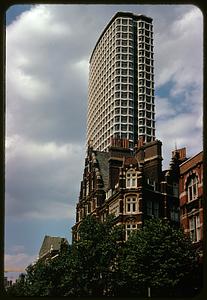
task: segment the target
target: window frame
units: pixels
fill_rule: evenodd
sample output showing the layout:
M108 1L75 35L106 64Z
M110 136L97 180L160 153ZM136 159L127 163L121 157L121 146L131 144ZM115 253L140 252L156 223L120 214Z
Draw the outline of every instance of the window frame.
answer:
M138 203L137 196L135 195L129 195L131 196L127 196L125 199L125 213L128 214L137 214L138 210Z
M127 171L126 174L126 188L137 188L137 172L133 169L131 169Z
M187 192L188 202L190 202L197 199L198 197L198 178L195 174L194 176L191 176L188 181L187 186Z
M201 229L200 216L198 213L197 215L193 215L193 216L189 218L189 232L190 238L193 243L199 242L201 239Z

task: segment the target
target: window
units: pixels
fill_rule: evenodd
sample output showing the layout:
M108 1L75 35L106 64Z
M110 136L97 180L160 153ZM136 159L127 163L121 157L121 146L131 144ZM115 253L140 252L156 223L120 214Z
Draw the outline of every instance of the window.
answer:
M159 217L159 202L158 201L154 201L154 215L155 217Z
M174 206L173 206L171 210L170 215L172 221L179 222L179 208Z
M194 242L198 242L201 238L201 232L200 223L200 219L199 215L195 215L197 216L194 216L190 218L189 219L189 223L190 237L193 243Z
M153 215L152 206L152 200L147 200L147 215L152 216Z
M137 225L136 224L128 223L125 225L126 227L125 226L126 230L126 241L128 239L131 233L137 229Z
M131 170L127 172L126 177L126 188L136 188L137 186L137 175L135 171L133 170Z
M89 194L89 181L87 181L86 186L86 196L90 195Z
M197 176L195 176L191 178L188 185L187 190L188 188L188 201L190 201L195 200L198 196L198 180Z
M173 183L173 194L175 197L179 197L179 188L178 183Z
M88 205L87 210L87 214L90 214L91 212L91 202L89 202Z
M127 197L126 200L126 213L130 213L131 214L136 212L137 211L137 207L136 198L134 197Z

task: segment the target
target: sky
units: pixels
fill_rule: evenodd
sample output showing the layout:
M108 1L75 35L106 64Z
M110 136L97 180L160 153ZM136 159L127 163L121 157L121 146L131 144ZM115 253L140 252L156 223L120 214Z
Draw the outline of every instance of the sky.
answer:
M7 11L6 44L6 152L5 215L5 265L7 270L22 270L36 259L45 235L66 237L71 243L71 228L75 222L75 211L84 165L86 138L87 99L88 87L89 59L96 42L105 26L117 11L128 11L153 17L154 33L155 89L156 121L156 137L163 142L163 168L168 169L172 149L186 147L188 158L202 150L202 123L203 79L202 75L203 63L203 14L196 6L188 5L36 5L15 5Z

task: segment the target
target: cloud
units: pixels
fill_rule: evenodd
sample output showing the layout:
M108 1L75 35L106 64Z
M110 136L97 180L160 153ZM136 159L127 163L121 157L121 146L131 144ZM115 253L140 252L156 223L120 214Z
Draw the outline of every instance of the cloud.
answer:
M156 82L157 88L171 79L176 85L172 89L178 93L184 89L189 85L196 85L200 86L202 83L202 36L203 20L201 11L196 7L190 7L192 8L180 16L174 19L168 30L158 31L155 35L155 52Z
M58 145L53 142L50 143L38 144L33 141L29 141L19 136L15 136L7 140L6 161L6 215L18 218L45 218L49 219L66 218L72 218L75 212L74 207L78 197L79 185L82 171L80 167L80 162L84 155L82 145L70 144Z
M13 274L13 271L17 271L18 273L22 272L22 273L24 272L26 267L33 262L34 262L37 257L38 256L33 255L29 255L25 253L19 253L17 254L6 254L5 257L5 268L7 271L11 271Z
M83 51L83 39L77 36L78 24L75 31L71 29L71 18L61 19L52 7L42 5L35 7L28 12L23 13L19 19L7 27L7 58L6 69L7 113L9 122L7 122L7 131L8 135L16 134L37 140L57 141L64 144L65 140L79 142L85 138L86 110L87 96L88 54Z

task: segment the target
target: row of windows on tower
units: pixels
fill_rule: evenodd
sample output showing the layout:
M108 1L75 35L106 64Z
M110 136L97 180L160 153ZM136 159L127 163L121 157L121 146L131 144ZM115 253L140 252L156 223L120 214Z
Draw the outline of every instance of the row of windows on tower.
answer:
M116 65L115 64L113 69L105 70L107 69L105 69L97 71L97 77L92 76L91 75L89 88L95 90L96 88L96 84L100 82L104 83L107 80L113 80L113 78L117 75L125 75L132 76L134 75L134 71L131 69L133 66L133 64L129 62L123 62L119 61ZM153 66L145 65L147 64L140 63L138 66L139 71L138 75L144 77L143 75L147 76L147 72L152 74L148 74L149 77L151 75L153 79L153 73L154 69ZM130 68L126 69L128 65L128 67ZM122 66L122 69L119 67Z
M152 26L153 27L151 23L150 24L150 20L149 22L141 20L138 20L137 22L136 20L138 28L144 28L148 30L152 30ZM121 24L126 25L126 24L133 25L133 20L130 18L117 18L115 24L117 25Z
M108 64L112 63L115 58L116 53L134 53L133 45L133 41L131 40L122 40L120 39L116 40L116 48L114 43L112 46L108 47L106 46L100 54L101 55L94 55L93 61L91 63L91 67L95 68L101 65ZM146 51L142 50L138 51L138 55L141 56L145 56L153 59L153 47L154 46L143 43L139 43L138 48L143 49ZM124 47L120 47L121 44Z
M103 130L107 130L109 128L113 126L114 122L123 122L133 123L133 116L134 110L130 108L116 108L116 109L108 112L108 114L104 111L101 113L94 115L92 119L88 121L90 122L88 124L89 132L93 127L93 134L98 131L98 133L103 126ZM150 127L155 127L155 120L154 122L155 112L151 111L140 110L138 113L139 119L139 125L146 125Z
M138 133L140 133L145 134L146 132L146 134L152 136L150 135L155 136L155 130L150 128L140 127L139 128Z
M120 100L115 100L115 107L118 107L120 106L127 107L125 106L129 107L133 107L134 105L133 106L133 101L129 100L122 100L118 99Z
M133 40L128 40L116 39L115 44L112 45L112 49L111 47L110 50L114 50L113 47L116 48L113 46L117 45L115 46L122 46L120 45L125 46L133 46L134 44ZM112 51L109 52L112 53ZM130 51L131 53L131 50Z
M125 75L129 74L129 75L133 76L134 73L133 70L120 70L119 68L129 69L133 69L134 65L134 62L131 61L117 60L112 67L107 69L106 67L99 70L93 75L90 76L90 80L94 83L97 81L103 80L103 82L107 78L111 76L113 77L114 75L119 74ZM146 72L153 73L154 69L153 66L153 60L146 59L144 58L140 58L138 64L138 69ZM95 75L97 76L96 80L94 82L93 80Z
M112 77L111 75L107 78L104 79L106 80L99 80L101 81L96 80L93 82L93 86L91 83L89 86L89 96L93 95L98 88L99 92L101 90L103 90L103 92L109 92L109 90L113 89L114 85L114 83L129 83L133 84L134 80L133 77L129 76L128 77L124 76L114 75L114 77ZM145 85L148 87L154 87L154 81L153 83L154 77L154 75L144 72L139 72L138 74L139 82L138 80L139 85ZM123 89L124 87L120 88Z
M114 63L114 64L111 68L107 69L108 68L99 68L93 73L95 74L90 74L90 83L94 82L103 80L102 81L106 80L106 78L112 77L115 75L119 75L119 74L132 76L134 75L134 71L132 70L133 66L133 63L131 62L124 62L118 61L120 62ZM139 70L144 70L147 72L153 73L153 67L151 66L146 66L146 68L144 67L145 65L140 64ZM122 67L122 69L119 68Z
M118 130L127 131L131 131L132 133L133 129L133 125L119 124L115 124L114 126L114 130L117 131ZM132 136L131 139L133 138Z
M115 34L115 24L113 23L104 34L102 38L98 44L93 55L93 59L94 58L96 53L100 56L103 51L103 47L107 44L111 44L113 43L112 36L113 35ZM138 24L139 28L143 28L142 30L145 28L147 30L151 30L152 32L152 25L142 22L138 22ZM127 36L127 34L126 33L122 33L124 34L119 36L126 39L129 37L129 38L133 38L133 35ZM139 34L144 34L148 35L151 33L148 31L144 32L144 31L138 31ZM132 31L132 27L131 28L130 26L129 31ZM126 27L124 27L123 30L124 32L126 29ZM131 24L133 23L131 19Z
M133 55L127 54L116 54L115 59L117 60L121 60L128 61L126 60L131 61L133 62Z
M138 62L138 64L143 64L143 63L147 65L152 65L153 67L153 59L149 59L144 57L139 57Z
M106 93L107 96L98 97L97 96L96 101L91 97L91 101L89 107L89 112L92 114L97 117L97 106L99 109L99 113L101 113L101 110L105 115L113 110L114 106L124 106L133 107L134 105L133 99L134 99L133 93L125 92L117 92L109 97ZM145 109L149 110L154 109L154 95L148 95L142 94L138 96L139 105L139 109ZM150 109L150 105L152 105L151 107Z
M138 31L138 35L144 35L148 37L152 37L152 33L153 35L152 31L145 29L139 29Z
M128 82L132 84L125 85L115 84L112 82L108 84L108 85L104 87L104 84L100 83L96 86L95 84L93 88L94 89L90 89L89 94L90 100L95 100L96 104L98 100L104 97L104 101L105 100L107 100L105 98L112 97L113 100L113 97L114 91L119 90L121 91L126 90L133 91L133 82L133 78L129 79L128 77ZM146 80L142 80L142 79L138 81L139 87L140 85L139 93L145 93L148 95L154 96L154 82L152 81ZM116 78L116 82L121 82L119 81L125 82L124 78L122 81L122 77L118 76L114 78ZM115 97L115 98L119 97L123 97L121 95L116 92ZM124 98L128 97L124 93Z
M92 131L93 136L98 130L98 132L103 133L108 129L113 127L114 123L120 123L120 122L124 124L125 123L130 124L128 125L133 126L133 117L129 116L115 116L115 118L110 120L110 118L106 118L106 117L102 119L101 118L97 119L98 122L96 127L97 128ZM141 121L144 120L143 123L139 123L142 125L143 125L145 120L143 119L139 120ZM109 120L111 121L108 121Z
M90 111L92 119L90 117L89 124L93 119L94 123L99 116L101 118L109 114L112 114L107 118L109 119L114 116L114 113L116 114L120 112L120 111L116 109L116 112L114 112L114 106L120 106L132 108L134 107L134 102L128 98L124 99L120 99L120 98L119 95L116 95L118 99L114 101L116 102L111 102L112 98L108 99L107 103L102 101L98 102L96 107L91 107L91 111ZM139 104L138 108L140 109L138 110L146 109L144 110L154 111L154 97L152 97L144 95L140 95L138 98ZM127 113L123 108L121 112L123 114ZM141 116L145 116L145 112L139 115ZM133 111L129 111L130 115ZM133 98L131 94L130 97L132 97ZM98 106L98 111L97 109Z
M127 26L128 25L122 25L122 26L117 24L115 28L115 32L133 32L133 27L131 25Z
M129 47L124 47L128 49L123 49L123 53L130 52L128 53L133 53L133 40L123 40L119 39L117 40L115 42L115 40L110 44L105 44L99 49L101 50L96 50L93 56L93 60L91 62L91 66L98 66L100 65L100 61L103 62L109 62L109 60L113 60L114 57L117 52L116 48L121 45L123 46L127 46ZM122 52L122 48L121 50L120 48L118 52Z

